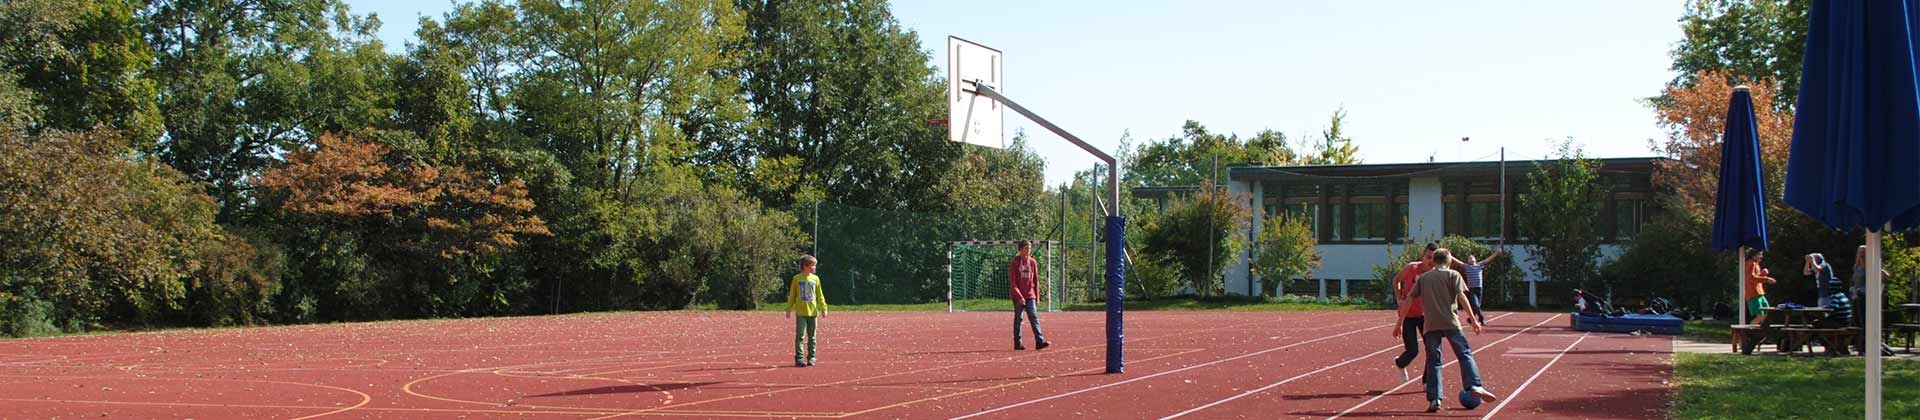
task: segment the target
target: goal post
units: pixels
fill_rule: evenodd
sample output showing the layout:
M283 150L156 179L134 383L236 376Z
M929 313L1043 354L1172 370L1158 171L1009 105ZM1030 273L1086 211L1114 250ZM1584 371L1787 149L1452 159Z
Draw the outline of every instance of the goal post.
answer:
M1021 240L998 240L994 241L948 241L947 284L947 312L977 310L998 310L1012 308L1010 279L1008 271L1013 257L1017 255ZM1037 303L1041 310L1052 312L1062 309L1062 295L1066 293L1062 247L1060 241L1046 240L1032 240L1031 256L1036 259L1039 270L1036 284L1041 298Z

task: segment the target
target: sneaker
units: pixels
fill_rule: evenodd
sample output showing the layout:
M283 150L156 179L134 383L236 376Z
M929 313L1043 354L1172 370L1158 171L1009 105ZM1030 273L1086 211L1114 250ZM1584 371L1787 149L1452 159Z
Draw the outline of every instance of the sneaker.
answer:
M1438 413L1441 409L1441 403L1438 399L1434 401L1431 401L1429 406L1426 411L1428 413Z
M1478 397L1484 402L1489 402L1496 401L1499 397L1482 387L1477 386L1471 388L1471 392Z
M1399 372L1402 383L1410 381L1410 376L1406 368L1399 368Z
M1016 342L1015 346L1014 347L1015 350L1024 350L1026 349L1022 343Z
M1037 342L1036 350L1043 350L1050 346L1050 342L1045 341Z
M796 359L795 362L795 367L806 367L807 365L804 361Z
M815 365L817 360L813 358L809 358L806 362L806 366L813 366Z

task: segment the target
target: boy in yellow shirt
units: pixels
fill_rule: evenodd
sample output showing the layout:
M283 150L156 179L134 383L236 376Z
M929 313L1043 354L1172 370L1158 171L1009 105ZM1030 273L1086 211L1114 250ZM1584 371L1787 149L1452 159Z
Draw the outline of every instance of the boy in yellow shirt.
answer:
M817 317L823 316L827 311L827 303L824 297L820 279L814 274L818 260L812 255L804 255L800 258L801 272L792 278L789 289L787 316L793 319L797 314L795 338L795 367L806 367L815 365L817 327ZM804 341L804 352L802 347Z

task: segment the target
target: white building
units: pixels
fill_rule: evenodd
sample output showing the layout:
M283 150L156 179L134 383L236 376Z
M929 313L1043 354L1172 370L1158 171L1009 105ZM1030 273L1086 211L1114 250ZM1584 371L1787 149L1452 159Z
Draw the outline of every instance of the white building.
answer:
M1372 267L1389 262L1388 244L1418 243L1414 246L1449 235L1460 235L1491 243L1503 241L1530 283L1544 280L1531 272L1525 245L1529 243L1525 228L1514 223L1520 197L1528 193L1526 175L1549 161L1513 161L1505 162L1473 162L1231 168L1228 172L1229 191L1249 197L1254 222L1244 234L1253 239L1268 215L1283 214L1312 218L1323 266L1309 278L1280 282L1283 294L1334 296L1379 292L1378 287ZM1653 188L1650 177L1657 158L1600 159L1602 176L1608 191L1601 213L1593 215L1602 237L1601 258L1609 260L1618 256L1647 219ZM1224 267L1225 288L1228 293L1252 295L1267 293L1247 262L1251 252L1243 252L1235 263ZM1504 195L1501 179L1505 172Z

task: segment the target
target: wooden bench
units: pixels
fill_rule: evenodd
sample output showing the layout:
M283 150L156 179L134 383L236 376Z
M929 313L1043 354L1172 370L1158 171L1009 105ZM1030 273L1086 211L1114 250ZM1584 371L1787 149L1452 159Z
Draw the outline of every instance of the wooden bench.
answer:
M1825 346L1827 355L1836 356L1847 354L1848 348L1863 332L1858 328L1828 328L1790 327L1781 329L1788 337L1787 341L1793 343L1793 347L1811 352L1812 342L1819 341Z
M1763 326L1754 324L1735 324L1730 327L1732 351L1736 353L1747 354L1751 354L1754 346L1756 346L1766 338L1767 332ZM1751 346L1745 345L1752 342Z

